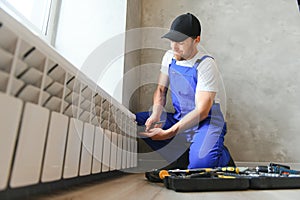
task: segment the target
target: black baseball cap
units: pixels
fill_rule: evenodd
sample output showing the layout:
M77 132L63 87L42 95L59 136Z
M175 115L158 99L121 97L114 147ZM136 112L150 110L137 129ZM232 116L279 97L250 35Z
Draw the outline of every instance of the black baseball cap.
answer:
M162 38L166 38L172 40L170 41L180 42L188 38L189 37L195 37L200 36L201 32L201 26L199 21L195 16L190 13L186 13L188 14L183 14L175 18L176 19L172 22L170 30L167 34L163 35Z

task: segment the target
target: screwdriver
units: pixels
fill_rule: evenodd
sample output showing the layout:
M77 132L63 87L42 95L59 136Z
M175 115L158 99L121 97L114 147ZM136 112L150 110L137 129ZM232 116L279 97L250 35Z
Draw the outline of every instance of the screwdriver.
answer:
M168 172L173 173L192 173L209 172L230 172L239 173L239 168L233 167L218 167L216 168L202 168L186 169L182 170L178 169L172 170L168 170Z
M166 121L156 121L158 122L154 122L151 124L149 129L152 129L155 125L160 124L166 123L164 122ZM146 125L142 125L145 127L146 127Z
M150 125L153 126L159 124L165 123L165 121L156 121L158 122L154 122ZM143 125L141 126L145 126L147 125Z

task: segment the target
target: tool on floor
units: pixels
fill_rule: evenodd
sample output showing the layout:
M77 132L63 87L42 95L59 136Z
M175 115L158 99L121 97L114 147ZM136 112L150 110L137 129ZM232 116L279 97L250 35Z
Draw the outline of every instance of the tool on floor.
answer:
M218 167L216 168L202 168L188 169L180 170L182 169L166 170L160 170L158 176L159 174L160 179L164 179L166 176L175 175L184 175L203 176L207 176L205 175L210 174L210 176L214 176L214 174L216 174L220 175L220 173L224 173L225 172L230 173L234 173L239 174L239 169L235 167ZM197 175L192 175L194 174L199 174ZM205 174L206 172L207 174Z
M271 163L267 166L257 166L255 169L257 173L269 173L281 175L285 175L296 174L294 175L300 174L300 171L290 169L290 166L283 165L281 164Z

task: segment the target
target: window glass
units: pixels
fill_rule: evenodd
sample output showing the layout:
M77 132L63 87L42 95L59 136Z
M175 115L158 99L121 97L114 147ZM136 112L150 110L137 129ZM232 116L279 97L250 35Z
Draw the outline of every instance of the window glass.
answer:
M50 8L51 4L51 0L5 0L9 6L10 5L17 13L18 14L24 16L27 20L35 26L41 33L46 34L47 25L49 18Z
M122 101L123 73L124 65L126 18L127 2L123 0L67 0L63 0L61 6L55 45L56 50L79 69L108 93L121 103Z

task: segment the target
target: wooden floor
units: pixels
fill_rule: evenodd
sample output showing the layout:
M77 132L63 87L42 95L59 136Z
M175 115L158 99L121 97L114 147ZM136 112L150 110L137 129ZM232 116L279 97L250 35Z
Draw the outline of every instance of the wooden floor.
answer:
M177 200L186 200L190 199L201 200L206 200L210 199L217 200L254 200L261 199L265 200L269 199L276 200L294 200L300 198L300 190L293 189L291 190L255 190L239 191L217 192L200 192L184 193L166 189L162 183L151 183L145 180L144 174L128 174L120 176L91 184L71 188L66 191L58 191L57 193L45 196L40 196L33 199L39 200L71 200L118 200L116 199L128 200L140 199L149 200L155 199L162 200L168 199Z

